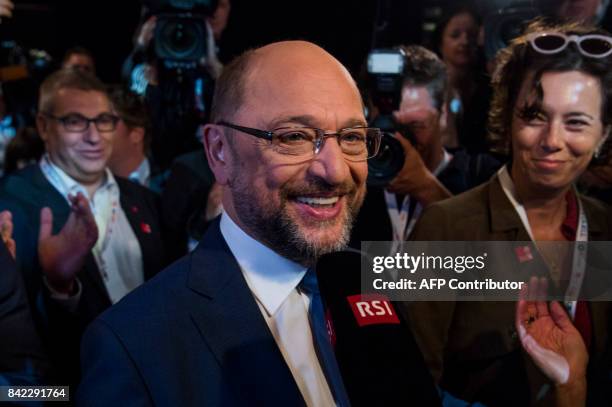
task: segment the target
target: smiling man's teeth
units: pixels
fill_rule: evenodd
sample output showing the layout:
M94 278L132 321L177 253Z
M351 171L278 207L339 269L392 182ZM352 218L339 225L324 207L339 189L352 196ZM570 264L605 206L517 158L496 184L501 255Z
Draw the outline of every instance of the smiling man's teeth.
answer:
M296 200L301 203L303 203L309 205L334 205L339 199L339 197L335 196L337 197L322 198L310 197L297 197Z

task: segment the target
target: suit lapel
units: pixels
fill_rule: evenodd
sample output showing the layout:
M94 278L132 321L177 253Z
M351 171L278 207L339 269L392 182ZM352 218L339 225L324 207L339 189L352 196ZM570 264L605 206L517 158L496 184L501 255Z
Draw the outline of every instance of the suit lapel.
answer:
M529 235L515 209L503 190L497 174L489 184L489 211L491 222L492 240L503 240L508 242L510 251L495 258L508 259L509 271L509 276L518 276L527 283L529 276L550 277L549 269ZM559 295L559 289L556 284L550 284L549 289L549 295Z
M303 405L304 401L289 369L269 329L236 261L221 235L218 220L211 227L192 256L187 286L198 295L197 300L190 304L193 320L204 340L215 356L233 390L254 404L263 405Z
M70 213L70 209L65 199L48 181L43 174L38 165L32 167L31 183L33 184L33 189L31 194L28 194L35 203L36 201L36 206L41 206L42 202L51 209L53 213L53 234L58 233L66 222Z
M493 235L491 240L522 241L531 241L529 235L515 209L503 190L497 174L489 183L489 214L491 221L491 231Z
M147 205L140 195L134 192L129 181L116 177L116 180L120 190L120 204L137 239L138 239L142 254L144 276L146 280L150 279L156 272L162 269L164 265L163 262L164 258L160 227L158 219L153 219L159 214L155 213L152 214Z

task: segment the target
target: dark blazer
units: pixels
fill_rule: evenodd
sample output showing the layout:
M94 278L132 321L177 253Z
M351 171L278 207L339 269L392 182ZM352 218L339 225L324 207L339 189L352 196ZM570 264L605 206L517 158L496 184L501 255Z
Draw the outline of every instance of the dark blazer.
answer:
M205 218L208 195L215 181L214 175L208 165L204 149L179 156L172 164L164 190L161 195L162 220L165 230L169 237L168 249L170 257L174 260L184 256L187 252L189 237L199 241L211 222L206 222Z
M164 406L304 406L304 400L244 278L236 261L221 234L218 220L209 229L195 251L177 262L104 313L89 326L83 338L81 353L83 377L77 396L77 404L90 407L115 405Z
M17 270L13 260L1 239L0 240L0 385L40 385L45 384L44 379L48 368L42 345L34 326L22 279Z
M49 298L47 290L43 288L42 277L37 254L37 239L40 222L40 209L45 206L50 207L53 213L53 234L58 233L66 222L70 213L70 208L63 196L47 181L38 165L32 165L5 178L0 186L0 193L4 200L20 208L25 216L21 220L15 219L15 229L29 231L22 236L28 236L27 241L16 240L21 269L36 322L45 341L48 345L51 359L56 359L56 366L69 366L65 362L69 354L74 354L74 361L77 367L78 349L81 335L86 325L111 304L95 260L92 253L88 255L84 267L77 275L82 285L82 294L76 313L68 313ZM116 177L120 192L120 203L140 244L142 255L145 280L150 278L165 266L164 246L162 240L157 197L151 191L127 180Z
M515 302L416 302L411 304L404 303L402 309L410 322L417 340L432 373L444 389L464 400L481 402L491 406L512 406L537 404L538 392L547 381L523 351L514 328ZM505 195L496 175L489 182L458 196L432 205L425 210L410 239L417 241L438 241L442 240L469 241L531 241L528 234L510 202ZM610 345L610 320L612 309L608 303L592 301L589 305L592 320L593 338L590 351L590 372L595 384L598 373L606 374L604 357ZM609 240L612 235L612 214L609 207L593 199L580 196L588 220L590 241ZM534 267L546 268L534 249ZM597 389L589 382L590 395L596 395ZM511 266L520 274L521 267L517 262ZM545 397L541 402L545 405L550 400Z

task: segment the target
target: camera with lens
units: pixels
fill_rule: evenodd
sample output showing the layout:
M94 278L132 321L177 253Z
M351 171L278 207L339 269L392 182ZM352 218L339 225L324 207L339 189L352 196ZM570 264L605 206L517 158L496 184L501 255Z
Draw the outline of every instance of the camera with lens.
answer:
M368 160L368 184L375 186L385 186L398 174L404 165L405 157L403 147L393 136L396 131L414 143L414 138L407 128L397 123L392 113L398 110L400 105L403 82L403 74L406 61L404 52L400 49L375 49L369 53L367 61L367 75L368 89L372 102L378 113L370 122L370 126L380 128L383 134L378 155Z
M200 59L207 55L208 34L205 23L205 17L211 15L217 7L217 0L146 0L144 3L151 15L155 15L157 19L154 36L154 51L157 59L165 69L174 70L184 70L195 69Z

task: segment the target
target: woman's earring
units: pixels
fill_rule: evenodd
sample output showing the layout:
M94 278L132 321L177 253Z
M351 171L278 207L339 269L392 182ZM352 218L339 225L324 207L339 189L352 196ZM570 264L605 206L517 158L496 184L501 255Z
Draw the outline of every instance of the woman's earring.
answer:
M593 156L595 159L599 158L600 152L601 147L597 147L595 151L594 152Z

